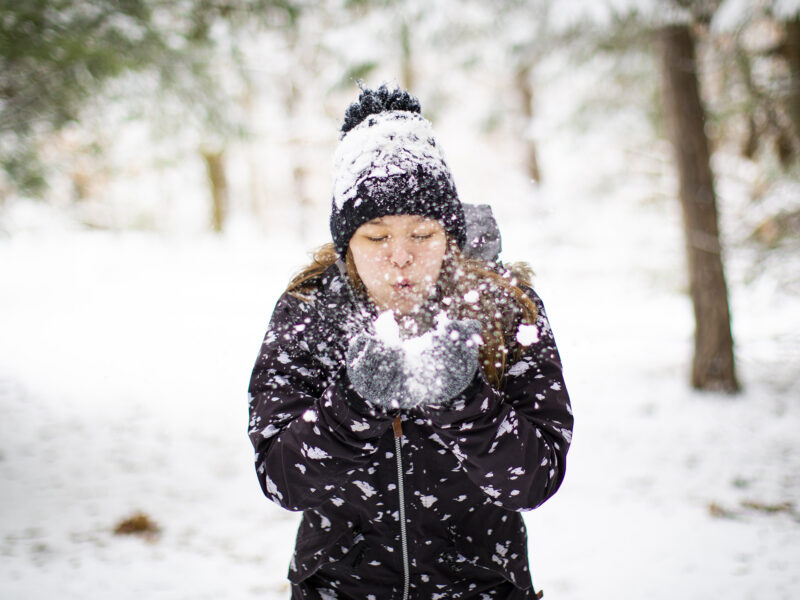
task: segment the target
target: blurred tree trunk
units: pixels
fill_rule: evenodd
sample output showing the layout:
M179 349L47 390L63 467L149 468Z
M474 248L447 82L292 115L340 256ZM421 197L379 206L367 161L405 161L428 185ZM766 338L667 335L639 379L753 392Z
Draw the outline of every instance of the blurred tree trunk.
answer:
M695 349L691 378L692 386L698 389L734 392L739 390L735 369L727 290L722 261L716 200L710 163L709 146L705 131L705 112L700 98L695 57L694 39L688 25L673 25L658 30L663 86L662 90L669 132L677 165L690 280L690 288L695 318Z
M515 86L520 96L522 113L524 120L525 165L527 173L531 179L537 183L541 183L541 176L536 145L535 141L529 132L534 116L534 94L533 85L531 81L531 73L535 64L529 62L521 65L517 70L515 74Z
M795 147L800 147L800 17L785 23L785 53L790 69L790 79L789 88L787 96L787 112L792 122L792 127L795 139Z
M300 74L288 74L286 85L284 100L288 130L288 137L286 141L288 162L292 181L292 194L299 207L298 213L297 230L299 235L304 239L308 232L313 203L308 191L308 170L306 166L307 158L305 132L303 125L303 115L299 112L301 104L302 85L299 81ZM291 51L297 59L297 64L305 66L309 63L303 61L302 50L297 42L297 38L292 33Z
M211 191L212 203L212 229L216 232L222 232L224 228L225 222L227 216L228 192L228 187L224 164L224 151L211 151L204 148L201 152L205 162Z
M267 175L267 166L264 161L258 159L258 150L254 144L247 144L247 162L249 174L249 191L250 199L249 206L251 214L260 222L263 218L264 208L264 181ZM253 123L257 122L258 117L256 113L256 94L252 84L249 80L245 82L245 91L242 98L242 110L246 117L248 122Z
M800 154L800 27L797 21L793 32L791 23L780 23L782 30L782 39L780 43L755 53L748 52L741 39L746 31L738 33L733 57L747 93L746 109L747 131L741 150L742 155L749 159L753 159L766 140L770 140L784 170L790 168ZM754 61L766 59L777 59L787 64L789 71L789 82L773 82L769 85L759 84Z
M403 88L413 93L415 82L413 63L411 32L407 21L404 17L401 22L400 36L401 48L401 74L402 80L401 84Z

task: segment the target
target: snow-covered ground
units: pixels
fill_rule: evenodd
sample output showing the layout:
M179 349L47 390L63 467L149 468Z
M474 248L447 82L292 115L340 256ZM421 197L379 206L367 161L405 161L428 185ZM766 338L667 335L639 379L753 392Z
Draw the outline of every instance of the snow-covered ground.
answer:
M258 235L245 224L223 236L77 230L54 223L35 231L19 228L0 242L0 599L60 599L171 600L223 598L277 600L289 597L285 579L298 518L263 499L255 476L247 433L246 385L275 300L312 245L285 234ZM693 326L685 279L677 202L663 197L665 184L656 180L657 194L644 191L642 178L630 178L630 185L599 187L587 173L605 170L614 153L602 140L577 142L544 129L543 165L549 182L538 195L512 176L507 164L491 162L480 146L443 135L461 195L472 202L491 198L503 233L504 259L531 262L561 350L577 423L565 483L553 500L527 516L534 581L551 600L666 599L793 600L800 597L800 319L796 296L782 290L771 273L755 273L747 249L730 248L729 274L739 372L745 391L737 397L692 392L687 385ZM113 535L115 524L141 510L162 528L153 538ZM322 207L311 230L324 233L328 210ZM29 207L36 220L45 218L43 209Z
M39 598L287 598L284 580L298 517L274 507L260 495L246 435L246 384L272 305L306 250L295 240L244 236L172 238L149 233L60 232L19 234L0 241L0 565L0 596L5 600ZM756 294L743 285L732 285L740 374L746 391L736 398L690 392L686 384L692 329L690 304L682 289L680 241L677 215L666 206L629 206L622 202L574 202L569 217L554 209L520 222L498 209L508 257L532 261L562 352L576 416L576 431L564 487L548 504L528 515L534 577L550 598L670 598L791 599L800 596L800 410L798 395L798 338L778 334L799 330L800 318L790 299ZM152 540L112 535L114 524L138 510L146 512L163 530ZM794 503L794 510L771 513L743 505Z

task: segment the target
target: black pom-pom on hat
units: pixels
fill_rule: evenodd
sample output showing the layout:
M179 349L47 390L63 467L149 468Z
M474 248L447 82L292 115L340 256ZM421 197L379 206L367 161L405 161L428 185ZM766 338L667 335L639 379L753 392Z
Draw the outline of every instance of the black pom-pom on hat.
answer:
M376 90L363 88L357 102L353 103L347 108L341 130L343 136L370 115L390 111L404 111L421 114L421 107L418 99L411 95L407 91L397 88L390 91L384 83Z

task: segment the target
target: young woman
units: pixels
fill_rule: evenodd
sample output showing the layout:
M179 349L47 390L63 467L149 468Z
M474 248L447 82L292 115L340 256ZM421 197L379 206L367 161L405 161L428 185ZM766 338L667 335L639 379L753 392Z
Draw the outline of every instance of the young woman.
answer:
M446 163L416 100L405 92L383 88L365 91L347 111L336 156L331 223L332 242L316 252L313 263L294 278L275 309L251 378L249 435L256 452L256 470L265 495L285 508L304 512L289 573L293 599L527 599L535 597L528 566L526 530L519 512L537 507L556 492L563 478L573 421L557 349L540 299L529 286L529 270L475 258L475 240L468 240L464 212Z

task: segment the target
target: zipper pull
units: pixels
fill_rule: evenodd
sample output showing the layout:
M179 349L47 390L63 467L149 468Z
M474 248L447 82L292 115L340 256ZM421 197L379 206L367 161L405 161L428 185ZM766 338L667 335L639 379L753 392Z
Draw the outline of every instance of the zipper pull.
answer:
M400 438L403 434L401 422L401 417L398 415L393 421L392 426L393 424L394 436L396 438Z

